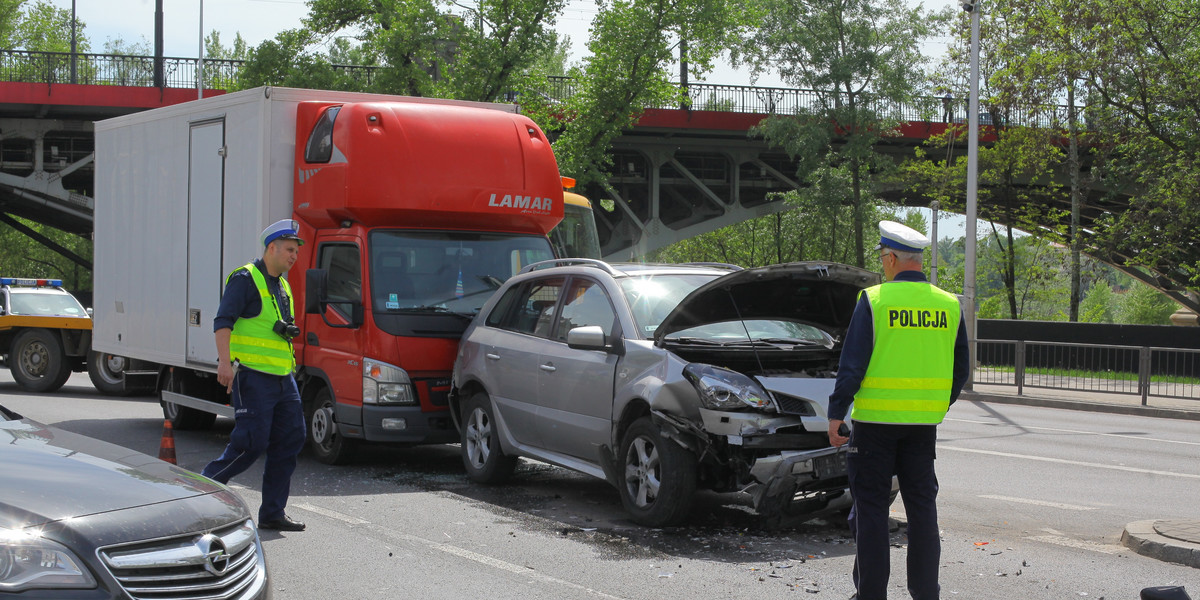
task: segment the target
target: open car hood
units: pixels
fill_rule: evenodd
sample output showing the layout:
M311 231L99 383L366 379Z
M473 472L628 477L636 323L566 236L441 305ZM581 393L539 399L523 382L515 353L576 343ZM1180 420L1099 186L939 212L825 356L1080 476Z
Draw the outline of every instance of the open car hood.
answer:
M844 331L848 325L860 291L883 281L879 274L844 264L829 262L805 261L736 271L718 278L698 288L685 297L661 323L653 335L656 342L673 333L705 324L735 320L778 319L808 322L835 334Z

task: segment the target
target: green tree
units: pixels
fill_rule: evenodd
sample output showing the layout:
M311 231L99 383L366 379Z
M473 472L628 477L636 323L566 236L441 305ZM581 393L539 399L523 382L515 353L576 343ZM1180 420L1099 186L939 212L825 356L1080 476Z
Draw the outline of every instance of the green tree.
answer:
M70 52L72 35L72 15L70 10L57 7L46 0L37 0L31 5L25 5L24 10L16 18L15 26L9 42L11 48L43 52ZM84 34L85 24L82 20L76 20L77 51L86 52L90 47ZM20 7L24 2L16 2L15 6Z
M1154 325L1169 325L1171 315L1178 309L1178 305L1172 300L1148 285L1137 283L1120 295L1115 308L1115 321L1120 323Z
M20 21L21 9L26 0L0 0L0 47L5 49L16 48L15 37L17 23Z
M588 46L590 53L581 67L572 71L576 84L575 94L548 110L533 109L534 117L543 128L560 133L553 145L562 171L574 175L581 185L606 182L611 162L609 150L612 141L635 123L647 107L687 105L690 101L670 81L670 69L678 53L686 46L686 58L692 73L702 74L710 70L716 57L740 36L743 29L757 17L755 8L733 0L678 0L671 2L656 0L614 0L601 3L592 25Z
M0 274L12 277L41 278L61 278L69 291L86 294L92 290L91 272L71 261L45 245L6 223L0 223L0 247L4 248L4 252L0 252ZM51 240L71 252L90 261L92 257L92 245L90 240L21 218L16 216L16 221Z
M1116 298L1111 286L1104 282L1097 282L1087 292L1081 302L1080 307L1079 321L1094 323L1113 323Z
M841 230L840 239L853 239L852 263L862 266L866 264L865 232L875 225L868 220L871 206L878 201L880 186L895 164L875 152L875 145L895 131L900 121L889 107L912 101L924 77L920 41L933 34L934 26L943 19L919 8L910 8L901 0L763 0L762 24L734 54L735 60L745 60L759 72L770 65L792 86L816 91L818 102L795 115L770 117L753 131L773 145L783 148L799 165L797 176L810 187L800 193L812 202L850 208L847 221L826 223ZM829 254L838 254L835 246Z
M1071 28L1069 54L1082 65L1082 75L1096 104L1089 115L1097 130L1113 133L1111 151L1104 162L1094 167L1113 194L1129 194L1129 210L1113 212L1098 220L1092 251L1124 264L1145 266L1157 275L1180 286L1200 284L1200 255L1194 245L1200 226L1200 94L1200 32L1195 25L1200 19L1200 5L1191 0L1088 0L1070 5L1076 18L1065 24Z

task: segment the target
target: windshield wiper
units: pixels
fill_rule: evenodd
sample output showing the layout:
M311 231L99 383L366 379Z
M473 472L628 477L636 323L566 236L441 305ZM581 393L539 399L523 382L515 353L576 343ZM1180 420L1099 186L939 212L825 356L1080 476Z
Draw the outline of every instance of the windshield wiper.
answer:
M387 309L389 313L436 314L445 314L457 316L469 320L473 319L478 310L473 313L465 313L452 310L444 306L436 305L426 305L422 306L418 306L394 308Z
M683 336L685 337L667 337L664 341L672 343L696 344L703 345L722 346L727 345L723 342L722 342L704 338L690 337Z

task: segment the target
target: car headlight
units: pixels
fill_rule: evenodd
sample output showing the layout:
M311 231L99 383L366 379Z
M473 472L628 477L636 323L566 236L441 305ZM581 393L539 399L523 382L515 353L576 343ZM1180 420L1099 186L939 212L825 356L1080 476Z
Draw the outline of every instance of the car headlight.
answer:
M21 531L0 529L0 593L13 593L39 589L83 589L96 587L96 582L80 560L66 547L56 542Z
M763 408L771 405L770 395L755 380L739 372L706 364L692 363L683 368L683 374L694 386L698 392L701 404L706 408L717 410L732 410L750 407L755 408Z
M418 401L410 379L405 370L395 366L372 359L363 359L363 404L407 404L416 405Z

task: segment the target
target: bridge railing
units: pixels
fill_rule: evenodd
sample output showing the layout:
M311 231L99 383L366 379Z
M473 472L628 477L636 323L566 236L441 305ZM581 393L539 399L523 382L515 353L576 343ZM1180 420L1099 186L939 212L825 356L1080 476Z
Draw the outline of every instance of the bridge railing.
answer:
M0 50L0 80L37 83L68 83L148 87L154 85L154 57L127 55ZM836 100L829 92L792 88L696 83L689 83L686 92L689 109L698 110L787 115L821 108ZM908 103L876 102L868 95L862 95L860 101L883 116L905 121L941 121L945 112L941 97L919 97ZM1066 106L1046 106L1017 111L1008 117L994 116L985 111L980 114L980 124L989 125L1002 118L1007 119L1006 124L1021 126L1049 126L1064 122ZM205 87L209 89L235 89L245 63L239 60L206 59L203 63ZM195 58L164 57L163 62L164 86L172 88L196 88L199 61ZM369 85L383 67L331 65L339 75ZM558 100L565 100L576 93L576 82L572 77L550 77L545 95ZM966 105L960 98L952 108L950 122L966 123ZM681 108L678 104L653 107L664 109Z

